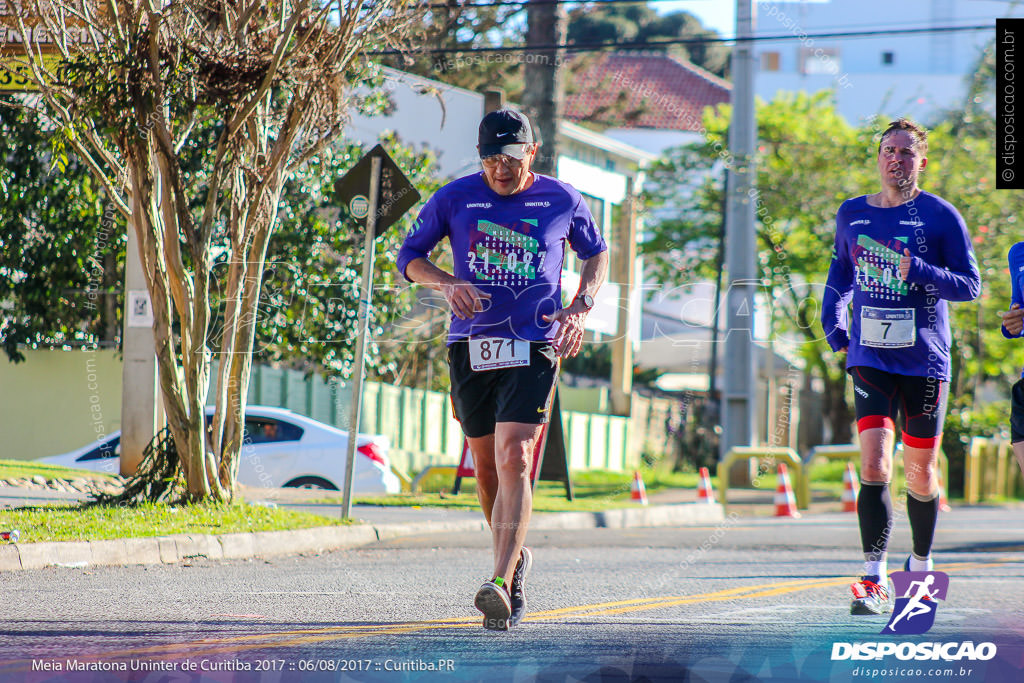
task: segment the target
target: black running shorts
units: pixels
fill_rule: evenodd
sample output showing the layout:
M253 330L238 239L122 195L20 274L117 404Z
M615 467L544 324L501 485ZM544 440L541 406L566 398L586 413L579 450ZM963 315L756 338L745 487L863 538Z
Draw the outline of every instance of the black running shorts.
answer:
M553 391L557 377L558 359L553 346L547 342L530 342L530 365L475 372L470 366L469 341L461 340L449 345L448 350L451 384L451 396L454 413L467 437L476 438L494 434L496 422L514 422L530 424L543 424L548 422Z
M898 412L903 414L903 431L902 440L905 445L920 448L930 448L935 446L943 429L948 393L948 382L932 377L900 375L865 366L855 366L848 369L853 381L858 431L873 428L886 428L895 431L895 423Z
M1024 377L1013 385L1011 392L1011 415L1010 419L1011 435L1011 443L1016 443L1024 441Z

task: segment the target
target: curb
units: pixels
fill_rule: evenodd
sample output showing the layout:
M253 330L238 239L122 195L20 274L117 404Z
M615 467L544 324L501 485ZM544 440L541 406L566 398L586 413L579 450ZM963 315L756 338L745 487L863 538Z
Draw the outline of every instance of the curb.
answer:
M84 541L21 543L0 545L0 572L39 569L50 567L81 568L96 566L172 564L199 557L217 560L261 558L303 554L312 554L367 545L380 541L425 534L447 532L486 531L488 527L482 518L478 520L416 522L338 527L320 527L290 531L272 531L215 535L189 534L155 537ZM573 512L537 514L529 526L537 530L650 527L712 523L724 520L724 511L720 504L684 503L643 508L618 509L600 512Z

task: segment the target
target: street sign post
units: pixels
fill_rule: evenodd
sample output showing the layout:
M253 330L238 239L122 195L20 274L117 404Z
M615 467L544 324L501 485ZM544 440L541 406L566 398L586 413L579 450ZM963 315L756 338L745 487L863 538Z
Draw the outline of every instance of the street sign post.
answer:
M381 145L377 145L334 185L338 201L346 205L355 221L364 226L364 258L357 319L357 337L353 364L352 395L342 513L343 519L351 516L351 501L364 376L366 338L368 331L372 290L372 274L375 257L375 239L419 201L420 195L390 157Z
M420 200L420 195L387 153L383 146L378 144L339 180L335 184L336 195L348 208L356 222L364 227L368 225L372 214L375 236L379 238L394 223ZM378 205L371 209L369 198L371 179L373 175L371 167L374 159L380 160Z

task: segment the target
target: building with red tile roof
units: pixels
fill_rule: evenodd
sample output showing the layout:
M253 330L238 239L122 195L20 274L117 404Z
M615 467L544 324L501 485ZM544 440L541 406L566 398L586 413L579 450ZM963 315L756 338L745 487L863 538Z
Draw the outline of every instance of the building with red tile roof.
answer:
M574 122L606 128L605 133L649 151L659 151L666 146L654 141L662 140L681 145L702 130L703 113L706 108L730 102L731 83L687 61L664 53L642 52L619 52L599 55L589 63L581 62L576 65L578 69L568 82L564 117ZM653 132L670 133L651 136Z

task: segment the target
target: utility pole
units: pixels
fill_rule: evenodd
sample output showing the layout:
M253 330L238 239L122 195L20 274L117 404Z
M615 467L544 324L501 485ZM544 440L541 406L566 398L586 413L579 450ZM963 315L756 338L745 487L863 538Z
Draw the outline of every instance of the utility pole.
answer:
M729 130L729 148L734 156L727 177L726 248L726 263L728 272L727 309L724 367L723 426L720 457L724 456L732 447L753 445L756 432L755 414L756 380L754 357L754 307L757 284L755 227L755 215L751 192L755 184L753 158L756 142L756 124L753 93L754 62L753 45L749 39L753 34L753 13L752 0L737 0L737 40L732 57L733 88L732 93L732 117Z
M638 218L636 189L638 178L631 175L626 178L626 194L621 208L619 221L610 244L612 257L611 268L614 279L619 287L619 307L617 319L617 336L611 343L612 348L611 401L613 414L630 416L633 369L633 341L630 334L630 324L636 275L635 266L637 255Z
M368 330L373 289L373 268L375 260L375 244L380 192L382 161L379 156L374 156L371 160L368 203L364 241L364 255L358 313L356 346L354 353L352 381L352 395L347 446L345 479L343 495L342 519L351 517L352 495L355 464L365 371L366 339L368 335Z
M133 222L130 218L127 228L124 317L120 457L120 473L126 477L135 473L143 457L143 451L155 436L157 416L157 374L153 330L153 312Z
M482 116L505 107L506 102L505 93L502 89L491 87L483 90L484 100L484 109Z
M564 49L550 49L529 49L525 54L523 107L534 126L535 138L539 139L542 143L533 167L539 173L555 176L557 169L557 128L564 109L564 77L560 68L564 58ZM542 0L531 0L527 7L527 30L526 41L528 48L564 44L567 33L567 15L563 4Z

